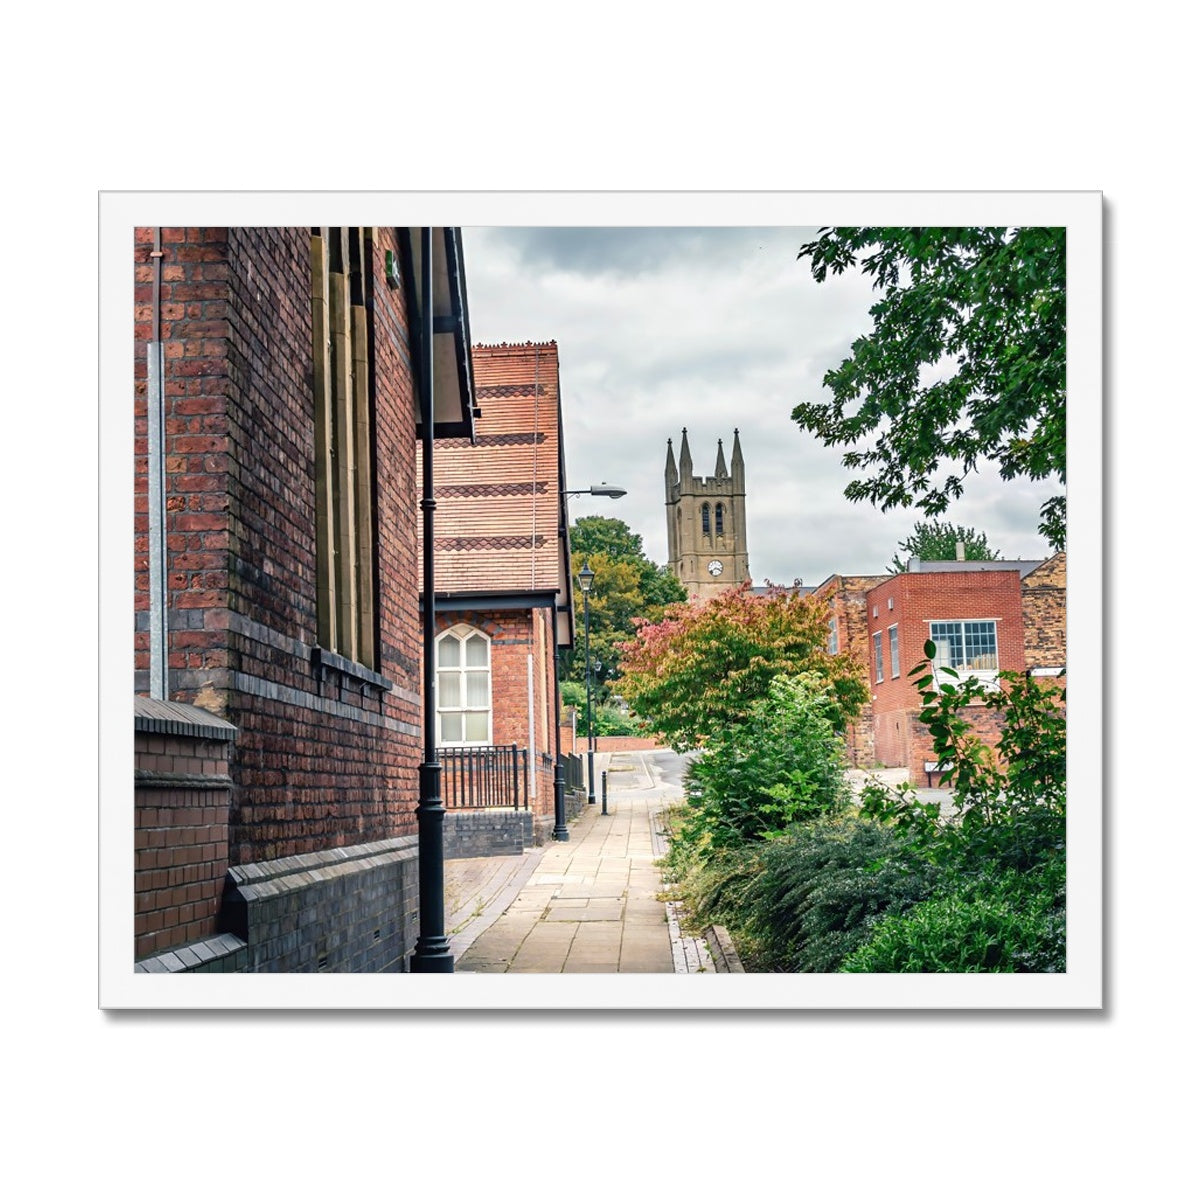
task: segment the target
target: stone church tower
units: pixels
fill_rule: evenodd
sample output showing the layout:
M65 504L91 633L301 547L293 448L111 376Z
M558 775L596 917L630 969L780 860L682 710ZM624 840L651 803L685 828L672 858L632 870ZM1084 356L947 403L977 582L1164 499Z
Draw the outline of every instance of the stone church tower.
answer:
M682 436L678 469L669 438L665 475L669 567L690 594L705 600L749 578L745 514L745 471L738 433L735 429L730 468L726 467L723 446L719 440L715 472L713 477L699 478L694 475L686 428Z

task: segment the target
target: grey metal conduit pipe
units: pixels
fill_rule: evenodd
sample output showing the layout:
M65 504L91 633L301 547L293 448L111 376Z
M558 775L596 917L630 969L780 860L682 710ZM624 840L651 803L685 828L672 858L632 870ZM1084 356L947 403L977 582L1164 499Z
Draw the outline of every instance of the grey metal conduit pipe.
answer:
M154 228L151 340L147 344L147 460L149 573L150 665L149 691L153 699L169 699L168 662L165 460L165 391L163 345L161 339L161 280L163 256L160 227Z

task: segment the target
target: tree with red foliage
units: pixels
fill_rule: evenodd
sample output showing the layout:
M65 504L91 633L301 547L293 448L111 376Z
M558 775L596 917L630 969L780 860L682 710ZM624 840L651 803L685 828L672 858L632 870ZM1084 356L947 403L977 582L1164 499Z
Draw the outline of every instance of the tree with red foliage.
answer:
M845 727L868 698L862 664L846 653L827 653L828 611L823 603L782 587L757 596L746 582L702 604L670 604L659 623L639 623L635 640L621 645L621 677L617 687L634 712L648 721L679 753L699 747L717 730L745 719L753 702L766 695L772 678L812 671L830 683L828 716L837 730Z

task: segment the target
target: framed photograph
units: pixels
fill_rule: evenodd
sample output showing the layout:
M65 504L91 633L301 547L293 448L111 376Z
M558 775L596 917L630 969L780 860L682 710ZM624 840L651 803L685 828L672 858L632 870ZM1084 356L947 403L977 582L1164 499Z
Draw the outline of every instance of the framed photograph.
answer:
M1099 192L489 193L103 193L100 197L101 741L100 788L100 1007L108 1009L1100 1010L1103 998L1103 201Z

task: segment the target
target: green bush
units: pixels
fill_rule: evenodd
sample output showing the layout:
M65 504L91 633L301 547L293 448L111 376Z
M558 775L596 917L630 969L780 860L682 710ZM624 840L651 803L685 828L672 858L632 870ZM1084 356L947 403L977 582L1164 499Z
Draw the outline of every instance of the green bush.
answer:
M644 736L648 728L646 723L611 701L601 702L595 688L592 697L592 730L595 736ZM576 733L579 738L587 737L587 697L585 684L571 680L563 680L560 685L563 708L574 707L577 715Z
M845 809L849 795L845 780L843 743L830 718L830 686L816 676L808 674L771 680L767 695L751 705L746 721L717 730L686 774L685 785L691 813L683 828L684 838L715 848L735 846L745 841L776 838L793 824Z
M999 875L963 879L957 889L936 895L900 913L889 914L875 926L869 939L845 959L841 970L854 973L945 972L968 973L993 972L1052 972L1065 970L1065 878L1059 864L1052 864L1032 876L1009 870Z
M1066 737L1065 694L1057 686L1013 672L1000 672L996 686L985 684L972 675L961 679L953 669L933 670L934 642L925 642L926 659L910 672L922 694L921 718L930 730L935 758L948 767L942 780L953 789L957 818L943 827L921 819L909 803L909 811L926 834L933 834L936 852L945 860L974 864L977 869L1000 866L1026 872L1061 856L1065 847L1066 783ZM1001 733L995 751L980 739L964 712L972 704L1002 715Z
M675 895L683 902L688 925L695 930L714 924L727 926L741 945L746 892L762 869L758 853L762 846L754 843L713 851L702 857L691 842L672 842L672 853L668 857L667 877L675 883Z
M937 870L923 858L910 854L900 834L878 823L851 816L823 819L795 828L760 849L756 870L737 896L741 908L724 920L757 970L798 972L831 972L870 935L874 924L886 914L901 911L932 894Z

